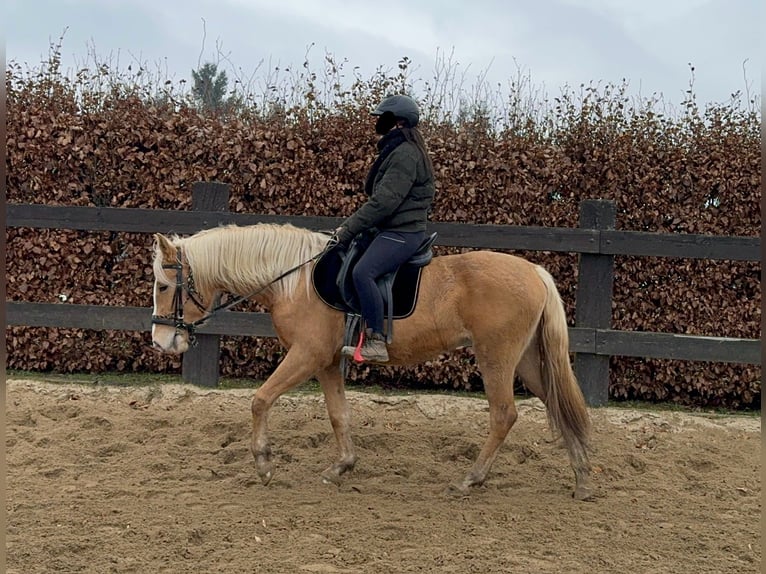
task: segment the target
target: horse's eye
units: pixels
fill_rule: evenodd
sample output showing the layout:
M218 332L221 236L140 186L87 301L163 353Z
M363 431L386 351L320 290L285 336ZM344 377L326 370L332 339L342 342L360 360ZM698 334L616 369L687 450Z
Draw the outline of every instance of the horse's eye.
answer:
M168 289L168 285L162 285L158 287L159 292L164 292Z

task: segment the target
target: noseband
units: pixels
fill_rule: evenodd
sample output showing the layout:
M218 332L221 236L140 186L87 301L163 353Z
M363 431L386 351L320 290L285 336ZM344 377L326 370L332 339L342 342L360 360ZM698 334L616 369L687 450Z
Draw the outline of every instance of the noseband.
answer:
M172 264L163 264L161 268L176 271L175 291L173 297L173 313L168 315L153 315L151 319L152 324L166 325L175 327L177 333L184 330L188 333L189 344L194 345L196 341L195 334L196 329L209 318L206 308L198 298L198 294L194 286L194 280L190 267L187 281L184 282L183 273L182 254L179 246L176 251L176 262ZM207 314L200 319L192 323L184 322L184 294L188 295L187 299L192 301L199 310Z

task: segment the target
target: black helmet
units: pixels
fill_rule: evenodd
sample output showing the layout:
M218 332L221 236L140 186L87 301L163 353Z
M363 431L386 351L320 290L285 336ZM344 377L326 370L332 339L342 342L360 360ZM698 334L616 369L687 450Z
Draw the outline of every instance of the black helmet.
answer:
M419 118L419 109L417 103L410 97L406 95L393 95L385 98L376 108L371 114L376 116L380 116L387 112L391 112L395 117L406 120L410 127L414 127L418 124Z

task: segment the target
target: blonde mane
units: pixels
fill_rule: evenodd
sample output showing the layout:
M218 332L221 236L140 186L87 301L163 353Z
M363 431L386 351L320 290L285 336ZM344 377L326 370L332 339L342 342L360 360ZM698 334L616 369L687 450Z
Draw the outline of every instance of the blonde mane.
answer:
M246 295L261 287L265 287L286 271L309 260L323 250L330 237L323 234L285 224L259 224L248 226L229 225L205 230L185 238L175 236L170 239L174 245L181 248L192 270L196 286L202 290L219 288L232 294ZM276 295L291 297L296 290L301 273L297 270L270 286L269 290ZM171 284L176 280L168 276L162 268L161 257L155 256L154 265L155 276L160 282ZM305 273L306 288L310 290L310 275Z

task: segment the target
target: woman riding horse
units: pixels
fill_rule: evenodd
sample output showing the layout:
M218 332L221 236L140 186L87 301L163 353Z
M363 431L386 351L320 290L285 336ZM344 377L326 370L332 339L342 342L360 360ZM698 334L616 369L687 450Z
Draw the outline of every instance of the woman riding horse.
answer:
M269 309L275 333L287 351L277 368L256 391L251 404L252 420L251 449L258 473L265 485L272 481L274 460L268 430L268 414L275 401L283 394L313 376L320 382L338 448L338 457L322 474L323 481L340 484L341 476L354 468L357 458L350 433L351 415L339 366L344 335L344 314L321 301L311 285L311 262L326 249L330 236L291 226L262 224L242 227L228 226L209 229L185 238L156 235L152 324L152 344L163 353L185 353L193 343L195 330L217 312L231 304L216 304L223 292L234 296L233 302L251 299ZM483 484L505 438L518 417L514 396L514 378L518 375L528 389L545 403L552 430L562 437L575 474L575 498L590 499L588 454L589 414L571 366L566 313L554 280L544 268L514 255L485 251L472 252L434 257L422 274L418 302L412 314L396 322L396 338L388 347L389 365L410 365L421 363L460 347L472 346L489 405L489 431L475 462L462 481L450 486L459 492Z
M359 353L364 360L385 363L389 360L384 331L384 303L375 280L396 269L416 252L425 238L427 220L434 194L433 168L423 139L417 127L419 120L419 110L415 101L407 95L394 95L384 99L372 113L377 119L375 130L381 137L377 145L379 154L366 179L365 190L370 198L336 230L335 237L340 244L348 244L357 234L374 229L379 231L354 268L352 276L366 327ZM354 356L356 347L346 345L342 350L343 355Z

